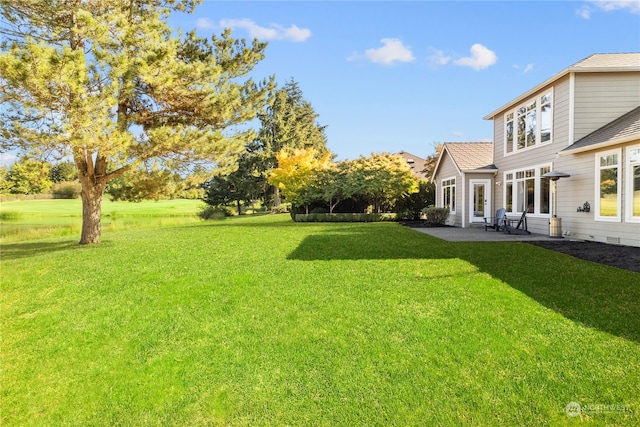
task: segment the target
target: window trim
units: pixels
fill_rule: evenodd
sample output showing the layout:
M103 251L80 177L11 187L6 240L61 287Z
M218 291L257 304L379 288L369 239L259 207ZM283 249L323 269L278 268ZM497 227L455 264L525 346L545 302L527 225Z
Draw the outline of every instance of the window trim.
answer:
M452 199L453 201L454 209L450 210L450 214L456 214L457 203L456 199L457 195L457 190L456 188L457 184L456 175L451 177L443 178L440 183L442 194L440 200L442 208L446 208L445 200L446 188L454 188L454 195ZM453 184L450 184L445 187L445 181L453 181Z
M594 220L600 222L621 222L622 218L622 179L621 181L622 173L622 149L617 147L616 149L598 152L595 155L594 190ZM616 165L617 173L617 190L616 194L617 198L616 205L616 216L601 216L600 213L600 176L601 178L600 171L605 168L600 166L600 159L605 156L611 155L616 153L618 160Z
M503 156L506 157L520 153L553 143L554 125L554 106L555 102L554 93L554 88L552 87L547 90L543 91L534 97L530 97L518 105L504 113L503 118ZM517 132L519 111L524 108L525 130L528 113L527 106L535 102L536 104L535 110L536 124L535 144L527 146L526 134L525 137L525 146L522 148L518 148ZM548 141L541 142L542 134L541 130L542 118L542 106L548 104L551 106L550 129L550 137ZM508 123L507 116L512 115L512 133L513 137L512 146L512 151L507 152L507 127ZM543 104L542 100L547 95L551 96L549 102Z
M625 214L626 212L625 218L626 222L635 223L640 223L640 216L633 216L634 193L633 182L634 182L633 171L633 165L631 162L631 150L640 150L640 144L626 147L625 152L625 158L624 165L626 170L625 177ZM640 166L640 160L636 165Z
M530 170L534 170L534 212L526 214L529 216L543 218L550 218L553 211L552 185L549 186L549 213L541 213L542 202L540 190L541 189L542 177L540 171L543 168L549 168L550 171L553 168L552 163L543 163L516 169L508 170L503 172L503 188L502 192L503 202L503 206L507 208L507 183L512 183L512 210L507 212L509 214L522 214L522 211L517 210L517 187L516 183L524 179L515 178L518 172L525 172ZM508 173L512 175L512 179L508 181L507 177ZM514 206L516 210L513 210Z

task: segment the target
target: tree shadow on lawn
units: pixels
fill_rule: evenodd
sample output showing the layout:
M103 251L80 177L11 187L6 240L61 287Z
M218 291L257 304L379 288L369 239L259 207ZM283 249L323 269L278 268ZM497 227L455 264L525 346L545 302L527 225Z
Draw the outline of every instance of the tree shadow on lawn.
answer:
M6 244L1 246L0 251L0 259L5 260L27 258L46 253L74 249L82 249L86 246L79 245L77 241L63 241L59 242L27 242Z
M410 259L462 259L484 272L525 294L540 304L576 322L627 339L640 343L640 274L574 258L570 256L519 242L492 242L452 243L418 233L408 234L402 231L395 233L384 232L374 227L345 227L306 237L286 259L307 261L322 260Z
M306 237L294 251L286 259L307 261L322 260L372 260L395 259L438 259L455 257L445 245L437 245L436 249L433 244L425 244L419 240L411 239L404 233L394 233L384 232L375 227L359 226L347 226L343 224L321 234L312 234Z
M520 242L518 243L478 243L456 244L459 257L466 260L485 272L527 295L541 304L561 314L565 317L587 326L640 343L640 273L629 271L575 258L571 256Z

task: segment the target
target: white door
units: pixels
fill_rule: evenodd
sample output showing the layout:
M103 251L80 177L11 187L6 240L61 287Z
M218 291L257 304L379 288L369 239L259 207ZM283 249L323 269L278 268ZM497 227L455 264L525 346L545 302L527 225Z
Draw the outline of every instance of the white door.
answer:
M494 216L491 212L491 180L479 179L474 180L470 180L469 208L469 219L470 223L484 222L484 218Z

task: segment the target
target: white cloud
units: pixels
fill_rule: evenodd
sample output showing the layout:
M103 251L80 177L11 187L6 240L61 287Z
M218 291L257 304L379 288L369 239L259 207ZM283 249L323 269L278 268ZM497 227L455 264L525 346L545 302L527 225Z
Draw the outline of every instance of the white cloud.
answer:
M433 48L429 48L433 53L427 58L429 63L432 68L436 68L448 64L451 60L451 56L444 55L443 51Z
M584 5L580 7L576 12L577 15L584 19L590 19L592 8L586 5Z
M475 44L470 47L471 57L465 57L455 60L454 63L456 65L469 67L475 70L483 70L496 63L497 57L495 53L481 44Z
M311 31L305 28L301 28L293 24L287 28L279 24L273 23L266 27L258 25L250 19L244 19L226 19L220 21L219 25L224 28L229 28L233 30L238 29L242 29L248 32L250 37L262 40L285 40L295 42L303 42L311 36Z
M526 74L533 70L534 69L534 65L533 63L529 63L523 68L522 73L522 74ZM517 70L520 70L522 67L520 65L516 64L515 63L512 67Z
M589 2L593 4L597 7L607 12L617 10L627 10L631 13L636 14L640 14L640 0L614 0L610 1L606 0L592 0Z
M383 46L375 49L367 49L364 54L366 58L372 62L387 65L391 65L397 62L411 62L415 60L415 58L410 48L403 45L403 44L398 38L385 38L380 40ZM358 55L354 55L349 59L355 59Z
M198 18L196 21L196 27L202 29L212 29L216 27L215 23L210 20L211 19L205 18Z
M608 12L619 10L625 10L633 14L640 14L640 0L588 0L588 5L583 5L576 11L577 15L585 19L589 19L594 10L592 6L603 11Z

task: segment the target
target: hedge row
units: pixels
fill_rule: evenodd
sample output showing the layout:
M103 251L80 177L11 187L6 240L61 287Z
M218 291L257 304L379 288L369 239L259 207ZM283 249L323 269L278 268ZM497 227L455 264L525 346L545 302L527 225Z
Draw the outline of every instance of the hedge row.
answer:
M296 214L294 218L294 222L372 222L391 221L395 221L397 214L395 213L337 213L333 214L323 213L314 213L310 214Z

